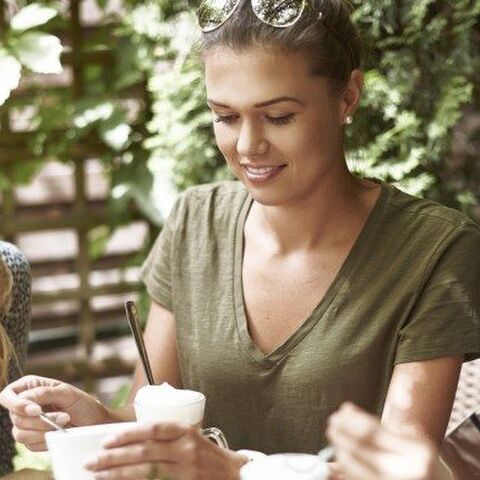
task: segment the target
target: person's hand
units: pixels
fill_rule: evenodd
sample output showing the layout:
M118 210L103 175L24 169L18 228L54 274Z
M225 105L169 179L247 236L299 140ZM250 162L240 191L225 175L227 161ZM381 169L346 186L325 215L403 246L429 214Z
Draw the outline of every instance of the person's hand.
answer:
M336 461L348 480L438 480L443 477L437 449L432 443L426 440L421 440L391 431L381 424L377 418L365 412L352 404L345 404L334 414L330 417L327 432L327 437L336 450Z
M52 379L30 375L21 378L5 387L0 394L0 405L8 410L13 424L12 434L16 441L22 443L29 449L33 451L41 451L46 450L44 434L52 428L43 421L38 415L43 412L55 422L61 426L69 425L76 426L108 422L108 416L106 408L90 395L68 384Z
M232 451L220 448L202 435L200 431L193 427L177 423L164 422L152 424L140 424L128 430L115 435L104 443L105 450L97 457L88 461L85 467L92 471L96 480L142 480L146 478L150 479L189 480L238 480L241 466L248 460Z

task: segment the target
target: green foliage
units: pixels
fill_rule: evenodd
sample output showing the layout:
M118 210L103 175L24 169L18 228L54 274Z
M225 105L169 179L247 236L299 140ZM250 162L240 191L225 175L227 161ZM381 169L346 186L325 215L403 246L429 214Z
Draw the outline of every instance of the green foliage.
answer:
M17 454L14 460L14 467L16 471L30 468L40 470L50 470L51 466L50 455L46 452L33 452L27 449L23 444L17 443L16 446Z
M428 196L452 206L468 208L474 195L467 181L452 181L451 145L452 141L452 130L474 99L475 83L480 76L480 55L474 27L479 25L480 1L463 0L452 2L430 0L398 2L384 0L377 2L353 2L355 9L354 15L370 49L365 66L366 75L365 92L361 109L356 116L355 124L349 133L350 146L349 161L353 168L363 173L394 181L413 193ZM472 172L478 180L479 172Z
M113 408L119 408L124 407L127 403L130 392L130 385L126 384L124 384L116 394L112 401L110 403L110 407Z
M2 71L2 82L0 82L0 105L2 105L9 96L11 91L18 86L21 74L22 66L36 73L44 73L57 74L61 72L60 55L63 49L57 37L34 29L42 26L58 15L54 8L38 3L32 3L19 10L11 19L8 30L0 33L0 71Z
M173 176L175 183L180 190L195 184L208 182L214 180L229 177L224 162L213 143L210 112L205 110L206 98L203 83L202 73L195 58L188 57L186 61L167 72L162 72L153 76L149 84L149 88L154 99L152 107L153 117L148 126L151 135L145 143L146 147L152 150L151 166L153 170L157 172L158 164L168 162L173 166Z

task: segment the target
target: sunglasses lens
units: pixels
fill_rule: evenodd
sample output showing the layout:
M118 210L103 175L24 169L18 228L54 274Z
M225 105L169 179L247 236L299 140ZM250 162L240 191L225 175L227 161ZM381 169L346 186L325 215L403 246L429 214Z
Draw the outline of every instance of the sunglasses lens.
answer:
M205 32L212 31L225 21L233 11L240 0L204 0L196 11L201 29Z
M287 27L296 22L304 10L305 0L252 0L252 8L259 19L268 24L277 27Z

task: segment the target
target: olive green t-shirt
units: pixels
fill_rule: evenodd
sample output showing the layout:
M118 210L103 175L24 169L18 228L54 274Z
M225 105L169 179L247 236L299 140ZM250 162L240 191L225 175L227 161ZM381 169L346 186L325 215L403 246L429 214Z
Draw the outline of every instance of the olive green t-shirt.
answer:
M394 364L460 354L467 360L478 357L480 350L480 236L479 228L460 212L406 194L391 185L383 184L379 198L351 251L329 289L309 317L290 338L269 355L262 354L249 335L242 290L243 229L252 199L240 182L223 182L191 188L180 196L142 270L142 278L152 299L174 313L177 331L180 367L184 387L203 392L207 398L205 425L222 428L233 449L247 448L266 452L317 452L325 443L324 433L327 418L344 400L350 400L374 413L381 414Z

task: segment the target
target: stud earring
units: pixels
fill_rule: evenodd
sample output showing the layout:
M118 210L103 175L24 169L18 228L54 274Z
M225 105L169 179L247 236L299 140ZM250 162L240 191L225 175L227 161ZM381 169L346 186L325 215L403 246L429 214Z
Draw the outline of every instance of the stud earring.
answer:
M349 115L345 119L344 124L349 125L351 125L353 122L353 117Z

